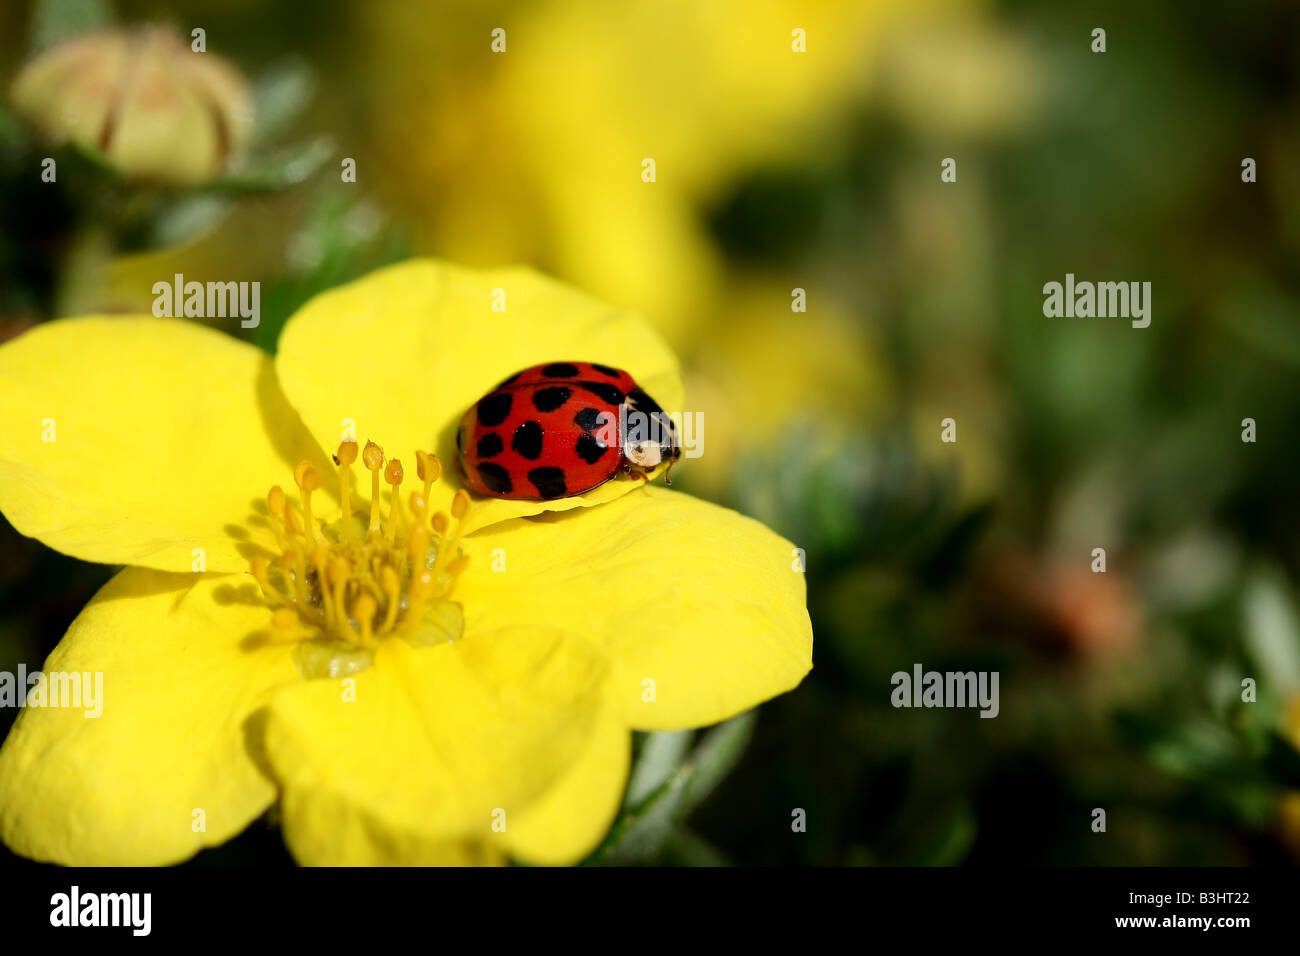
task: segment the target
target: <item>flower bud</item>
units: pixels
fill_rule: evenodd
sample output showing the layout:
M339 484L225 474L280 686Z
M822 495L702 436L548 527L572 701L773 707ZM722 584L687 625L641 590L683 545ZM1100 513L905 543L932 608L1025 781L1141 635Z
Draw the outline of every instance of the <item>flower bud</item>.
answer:
M117 30L76 36L37 56L22 69L14 81L10 95L14 110L45 139L55 142L71 141L101 150L127 179L182 185L200 183L220 173L245 144L251 125L252 107L246 85L240 74L213 53L195 52L177 36L160 28L150 27L131 31Z

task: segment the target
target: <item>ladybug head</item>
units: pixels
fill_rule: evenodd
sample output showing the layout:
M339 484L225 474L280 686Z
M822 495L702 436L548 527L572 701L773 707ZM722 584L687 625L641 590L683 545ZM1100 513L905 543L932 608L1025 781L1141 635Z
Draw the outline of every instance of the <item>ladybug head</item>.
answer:
M639 388L629 392L622 409L624 427L623 453L631 464L650 471L667 461L670 465L678 459L682 452L681 443L673 421L650 396Z

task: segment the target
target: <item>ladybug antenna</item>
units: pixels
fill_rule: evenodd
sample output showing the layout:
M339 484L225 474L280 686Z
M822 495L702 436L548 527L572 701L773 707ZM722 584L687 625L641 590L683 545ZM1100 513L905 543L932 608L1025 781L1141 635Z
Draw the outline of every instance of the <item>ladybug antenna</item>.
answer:
M671 486L671 480L669 475L672 465L676 462L676 457L669 459L668 465L665 469L664 474L664 481L667 486Z

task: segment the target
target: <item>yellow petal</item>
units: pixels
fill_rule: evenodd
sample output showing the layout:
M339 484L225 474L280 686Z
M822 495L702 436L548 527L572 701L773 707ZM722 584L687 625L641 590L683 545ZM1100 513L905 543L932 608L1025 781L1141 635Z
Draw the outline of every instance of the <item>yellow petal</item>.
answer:
M500 381L525 367L556 360L594 361L626 369L665 410L681 411L682 391L676 361L655 331L640 317L613 309L525 268L474 271L430 260L415 260L388 268L312 299L290 321L281 336L276 367L283 390L325 450L336 448L349 422L354 422L358 441L374 440L392 455L409 462L414 449L436 449L448 477L434 488L434 506L445 510L459 481L455 461L455 430L465 411ZM469 514L470 529L511 518L602 503L627 493L637 482L622 475L587 494L548 502L484 500ZM503 301L505 312L493 311L493 303Z
M246 749L250 716L262 706L275 687L300 681L288 649L258 644L253 636L266 627L270 616L243 577L183 575L129 568L112 579L82 612L44 665L46 672L102 674L101 716L89 718L85 707L24 707L0 752L0 834L11 849L26 857L72 865L154 865L182 861L201 848L225 843L273 803L276 790Z
M559 780L521 813L510 818L506 842L512 857L534 865L563 865L581 860L594 850L609 829L619 809L626 784L630 759L631 733L611 700L607 702L580 757Z
M611 691L626 721L634 728L666 730L706 725L721 721L796 686L811 666L812 630L805 606L805 584L792 545L754 520L679 493L651 486L598 508L572 514L539 516L495 526L467 539L464 546L473 559L456 592L466 608L466 635L508 613L520 621L556 621L606 648L610 655ZM504 571L492 571L494 548L504 563Z
M416 650L400 640L384 641L372 667L356 675L353 700L342 680L316 680L280 694L270 708L263 741L273 772L283 788L284 836L296 859L305 864L432 864L455 862L477 844L489 860L505 850L505 835L513 818L549 788L579 758L596 722L605 676L601 655L571 637L541 630L481 631L456 643Z
M58 321L39 326L0 348L0 510L20 532L83 560L190 572L202 556L206 571L243 571L250 551L273 543L266 523L264 497L271 483L285 483L297 458L322 455L278 391L270 359L246 343L183 321L145 317L96 317Z

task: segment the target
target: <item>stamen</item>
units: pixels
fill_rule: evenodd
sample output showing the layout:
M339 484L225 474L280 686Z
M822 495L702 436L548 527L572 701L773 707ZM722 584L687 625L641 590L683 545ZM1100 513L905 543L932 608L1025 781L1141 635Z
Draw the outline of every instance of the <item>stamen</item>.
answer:
M381 530L379 489L380 481L380 472L384 464L384 454L382 449L372 441L368 441L362 453L363 464L372 473L370 515L368 531L372 534L378 534Z
M449 535L447 532L448 520L441 511L435 518L435 526L442 537L433 571L436 581L440 571L446 569L455 553L463 533L464 521L470 506L470 499L465 489L459 489L453 498L451 508L455 523ZM438 518L443 519L439 523Z
M286 501L285 495L281 486L277 485L271 488L267 495L266 501L269 515L269 523L276 538L277 546L283 550L289 546L283 526Z
M433 454L416 450L417 466L417 477L424 482L423 497L427 502L431 486L440 478L441 466L439 459Z
M268 599L274 599L286 607L292 607L293 601L287 597L269 581L269 563L263 555L255 555L250 561L250 571Z
M312 554L312 563L316 571L324 612L325 619L327 628L333 629L337 621L331 589L327 585L328 577L327 572L329 565L329 548L323 540L317 544Z
M399 459L391 459L385 469L385 480L391 487L389 523L392 541L397 541L405 524L404 516L402 512L399 489L404 477L404 471Z
M340 443L337 454L334 456L339 468L339 475L342 511L341 537L345 540L350 540L354 537L351 520L352 516L350 478L350 467L356 459L358 453L357 444L354 440Z
M426 603L433 589L434 577L428 570L421 570L413 575L410 587L410 600L400 632L406 634L412 633L423 617Z
M400 578L391 565L386 565L381 569L380 582L384 592L387 604L385 618L380 629L385 632L391 630L395 622L400 606Z
M300 489L302 503L304 523L306 530L307 540L310 544L319 537L312 514L311 505L311 493L319 487L319 477L314 467L308 459L304 458L296 465L294 475L295 481Z
M374 598L368 593L362 592L353 603L353 615L357 618L361 633L361 643L363 647L372 647L376 643L373 634L373 617L377 610L377 604Z
M295 658L304 676L335 676L368 666L372 650L386 637L399 636L419 647L459 638L464 614L449 598L470 558L458 552L471 499L463 490L454 495L449 514L432 512L428 495L441 474L439 459L427 452L416 451L416 471L423 485L403 501L401 488L405 475L401 460L387 458L381 446L369 440L362 449L353 441L344 441L333 458L338 468L341 514L337 521L321 521L312 508L321 477L309 458L300 460L292 471L301 502L296 508L277 484L266 495L267 515L279 554L253 556L248 567L272 610L269 643L299 643ZM359 456L372 477L367 530L359 536L353 523L351 467ZM390 489L387 516L381 498L380 473Z
M354 636L347 614L344 598L346 589L351 573L351 564L344 557L335 557L331 563L329 569L329 581L333 591L333 597L336 614L335 627L349 637Z

